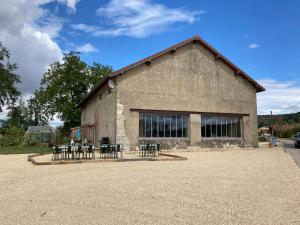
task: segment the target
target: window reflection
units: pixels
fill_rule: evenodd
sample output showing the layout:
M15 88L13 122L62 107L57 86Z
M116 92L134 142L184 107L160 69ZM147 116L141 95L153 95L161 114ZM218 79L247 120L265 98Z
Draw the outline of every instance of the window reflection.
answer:
M187 137L188 133L187 131L188 121L187 123L188 116L179 114L178 115L174 114L166 114L140 113L139 120L139 136L142 137L150 137L157 138L155 137L168 138L176 138Z
M241 138L241 118L236 116L224 116L206 115L202 115L201 118L201 135L202 137L211 138Z

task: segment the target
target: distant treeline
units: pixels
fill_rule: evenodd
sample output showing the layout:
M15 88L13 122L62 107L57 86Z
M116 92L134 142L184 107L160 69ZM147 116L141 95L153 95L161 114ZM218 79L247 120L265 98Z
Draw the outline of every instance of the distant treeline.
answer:
M272 125L278 124L282 125L285 124L296 125L294 126L300 125L300 112L296 112L298 113L285 114L279 115L258 115L258 127L269 127Z

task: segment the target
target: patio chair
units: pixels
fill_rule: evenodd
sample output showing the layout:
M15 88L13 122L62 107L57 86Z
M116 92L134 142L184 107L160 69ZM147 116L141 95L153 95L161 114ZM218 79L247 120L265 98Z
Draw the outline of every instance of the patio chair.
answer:
M109 145L100 145L100 158L107 158L108 155L110 151L109 149Z
M102 137L100 141L100 145L106 145L110 144L110 140L109 137Z
M156 148L157 152L157 156L161 156L161 144L157 144L157 150Z
M62 150L58 147L60 146L55 146L54 149L52 158L52 162L54 160L59 160L62 153Z
M82 154L82 158L84 158L84 151L82 150L82 146L80 145L78 145L76 150L75 151L76 159L80 159L81 154Z
M118 153L120 153L122 161L123 159L123 146L119 144L117 144L117 159L118 157Z
M92 145L89 145L86 153L86 160L88 155L89 155L89 159L96 159L95 158L95 152ZM91 157L92 155L92 158Z
M74 159L74 154L72 150L72 146L70 145L68 145L66 150L65 153L65 154L68 156L64 158L70 159L70 153L71 155L71 159Z

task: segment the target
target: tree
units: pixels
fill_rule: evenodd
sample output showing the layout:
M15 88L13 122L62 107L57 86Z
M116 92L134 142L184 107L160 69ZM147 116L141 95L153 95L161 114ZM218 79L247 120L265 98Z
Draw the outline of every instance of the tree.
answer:
M6 123L7 127L15 126L17 127L21 127L24 129L28 128L27 127L26 118L26 110L27 110L24 104L20 99L18 103L13 103L13 104L8 106L8 110Z
M17 70L17 65L15 64L10 63L9 59L10 57L9 51L3 46L1 42L0 43L0 112L2 112L2 108L5 104L8 105L16 101L17 99L20 95L21 94L17 89L15 85L20 82L20 77L16 74L15 73L16 68Z
M80 125L80 109L76 107L83 99L95 84L105 77L112 71L111 67L95 63L91 66L88 66L85 62L81 61L79 54L75 52L73 52L64 55L63 62L56 62L50 65L49 69L43 76L40 88L35 94L36 99L43 107L43 112L48 118L52 118L55 115L64 122L64 126L66 130L72 127Z
M47 117L41 101L41 97L38 95L41 94L37 91L35 91L34 95L28 100L28 104L25 117L26 117L27 123L30 126L38 126L47 125L48 123L48 119Z

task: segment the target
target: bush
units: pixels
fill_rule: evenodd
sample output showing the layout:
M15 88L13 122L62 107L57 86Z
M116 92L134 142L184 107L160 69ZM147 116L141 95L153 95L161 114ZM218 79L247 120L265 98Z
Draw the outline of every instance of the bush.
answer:
M7 128L5 133L7 134L1 138L1 142L0 145L16 145L21 146L22 143L24 139L24 135L25 133L24 129L16 126L12 126L8 128Z

